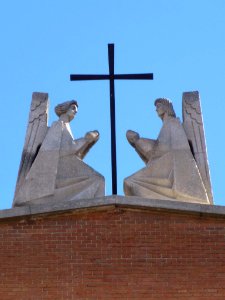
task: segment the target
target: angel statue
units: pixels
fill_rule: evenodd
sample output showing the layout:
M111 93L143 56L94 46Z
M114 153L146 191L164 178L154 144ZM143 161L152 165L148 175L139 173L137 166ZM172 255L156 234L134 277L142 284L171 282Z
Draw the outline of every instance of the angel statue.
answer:
M28 125L27 130L24 148L20 165L13 204L13 206L17 206L29 204L41 204L47 201L70 201L80 199L86 199L104 196L104 177L82 161L82 160L91 147L98 141L99 135L98 131L90 131L82 138L74 140L69 124L76 115L78 108L77 101L74 100L65 102L56 106L55 111L59 119L49 127L47 126L48 112L48 94L44 93L33 93Z
M144 138L140 138L139 134L130 130L127 131L127 138L129 142L135 149L147 166L124 180L124 191L126 196L137 196L154 199L169 200L173 200L206 204L212 204L213 202L206 148L199 94L198 92L185 92L183 95L183 124L176 116L172 104L169 99L161 98L155 100L156 110L163 123L159 136L156 140Z

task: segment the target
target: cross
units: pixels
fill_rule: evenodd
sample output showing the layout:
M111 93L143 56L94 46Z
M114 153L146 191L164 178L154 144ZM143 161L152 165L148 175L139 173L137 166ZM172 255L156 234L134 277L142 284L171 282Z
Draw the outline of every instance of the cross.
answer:
M153 73L137 74L114 74L114 44L108 44L108 56L109 70L109 74L105 75L73 75L75 74L70 75L70 81L93 80L110 80L110 109L111 131L111 154L112 176L112 194L117 195L117 173L116 150L116 135L115 112L115 94L114 81L119 79L120 80L141 80L139 79L152 80L153 78Z

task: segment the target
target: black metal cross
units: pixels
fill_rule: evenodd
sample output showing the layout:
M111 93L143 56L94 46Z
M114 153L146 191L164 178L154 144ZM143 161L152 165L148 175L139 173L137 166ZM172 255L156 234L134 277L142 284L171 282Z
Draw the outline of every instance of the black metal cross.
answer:
M153 73L138 74L114 74L114 44L108 44L108 54L109 70L109 74L105 75L70 75L70 81L93 80L110 80L110 106L111 128L111 153L112 175L112 194L117 195L117 172L116 151L116 135L115 112L115 95L114 80L118 79L125 80L138 80L142 79L153 80Z

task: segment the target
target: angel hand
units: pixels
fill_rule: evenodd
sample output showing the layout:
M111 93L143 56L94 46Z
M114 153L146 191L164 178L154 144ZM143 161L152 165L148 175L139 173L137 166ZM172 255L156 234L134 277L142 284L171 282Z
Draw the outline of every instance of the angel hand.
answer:
M137 141L138 141L140 137L138 133L134 131L130 130L128 130L126 134L126 136L130 144L131 144L134 148Z
M86 133L85 138L91 141L97 141L99 138L99 132L96 130L92 131Z

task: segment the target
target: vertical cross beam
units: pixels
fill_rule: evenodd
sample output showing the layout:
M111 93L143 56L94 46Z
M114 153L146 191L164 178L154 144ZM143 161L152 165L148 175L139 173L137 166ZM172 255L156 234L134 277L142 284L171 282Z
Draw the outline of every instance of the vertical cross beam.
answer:
M117 155L116 148L116 130L115 109L115 96L114 75L114 44L109 44L108 47L108 59L109 65L110 85L110 109L111 129L111 155L112 175L112 194L117 195L117 164L116 153Z
M114 81L118 79L121 80L153 80L153 73L137 74L114 74L114 44L108 44L108 56L109 70L109 74L103 75L86 75L82 74L78 75L73 74L69 76L71 81L90 80L109 80L110 86L110 109L111 131L111 153L112 173L112 194L117 195L117 171L116 148L116 135L115 100L115 90Z

